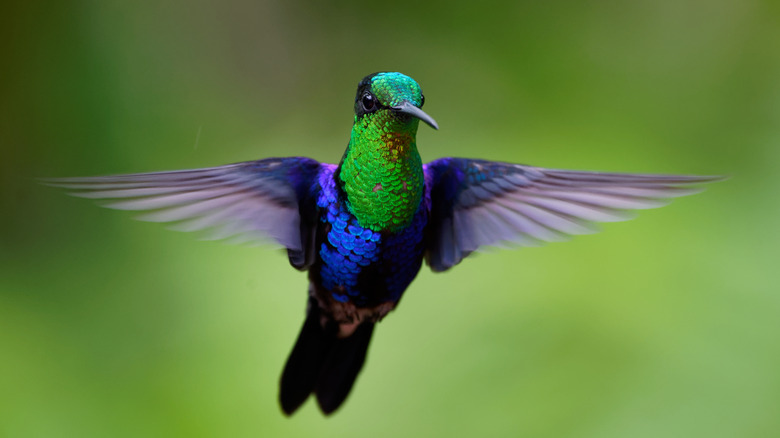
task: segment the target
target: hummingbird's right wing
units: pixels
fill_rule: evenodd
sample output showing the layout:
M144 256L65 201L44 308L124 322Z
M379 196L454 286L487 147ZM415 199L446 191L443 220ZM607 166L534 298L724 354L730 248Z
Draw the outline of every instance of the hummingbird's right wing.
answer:
M434 271L442 271L450 268L479 247L507 243L525 246L537 245L545 241L564 240L568 235L592 233L598 230L591 223L626 220L633 217L627 210L652 208L666 205L664 199L695 193L702 190L691 185L722 179L716 176L662 175L592 172L550 169L507 163L457 158L441 158L425 165L426 185L430 191L431 207L426 260Z
M87 198L109 200L104 207L123 210L149 210L138 219L155 222L177 222L172 228L181 231L210 230L207 239L227 239L238 242L267 242L269 238L288 249L291 263L298 269L306 269L313 259L312 248L316 202L313 194L320 169L328 165L309 158L292 157L288 158L273 158L200 169L93 177L43 179L45 184L68 189L72 195Z

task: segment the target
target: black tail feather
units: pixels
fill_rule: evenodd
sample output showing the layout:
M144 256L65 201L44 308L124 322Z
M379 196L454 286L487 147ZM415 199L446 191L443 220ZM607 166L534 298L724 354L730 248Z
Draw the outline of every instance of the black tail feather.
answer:
M326 361L322 369L314 391L320 408L325 414L329 414L336 410L344 401L348 395L358 374L363 366L375 323L368 322L360 325L350 337L337 340L333 345Z
M313 391L318 379L319 373L324 364L332 345L336 340L337 327L334 325L326 330L320 323L320 309L316 302L310 302L306 319L293 349L288 359L281 377L280 386L280 403L283 411L288 415L294 413Z
M340 406L347 397L364 362L369 343L373 332L374 322L362 323L349 338L338 339L338 325L334 322L329 322L324 328L321 322L321 310L315 300L309 303L307 316L298 338L285 366L280 383L280 405L286 415L291 415L301 406L312 392L316 393L320 408L326 414L330 414Z

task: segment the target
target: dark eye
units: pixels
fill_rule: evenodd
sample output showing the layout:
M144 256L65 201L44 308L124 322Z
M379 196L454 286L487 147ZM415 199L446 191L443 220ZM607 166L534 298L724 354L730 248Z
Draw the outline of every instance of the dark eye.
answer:
M364 109L367 112L373 111L376 107L376 101L375 97L371 94L366 92L363 96L361 101Z
M425 102L425 98L424 95L421 94L420 108L421 107L423 106Z

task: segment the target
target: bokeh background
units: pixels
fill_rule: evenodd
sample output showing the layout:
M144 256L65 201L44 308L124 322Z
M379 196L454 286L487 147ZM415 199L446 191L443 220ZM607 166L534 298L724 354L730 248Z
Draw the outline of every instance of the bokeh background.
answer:
M764 437L780 435L780 280L778 257L780 146L780 3L768 0L421 2L91 1L11 2L0 18L0 437L532 436L537 437ZM424 161L454 155L574 169L731 175L731 179L629 222L605 225L602 233L544 247L479 254L444 275L423 270L396 311L378 327L365 369L345 406L332 418L323 418L311 400L292 419L283 417L276 402L278 376L302 323L307 281L276 248L228 246L131 219L133 214L105 210L35 182L34 177L78 176L202 167L272 156L301 155L337 162L348 139L355 86L364 75L379 70L400 70L419 80L441 131L421 127L418 142Z

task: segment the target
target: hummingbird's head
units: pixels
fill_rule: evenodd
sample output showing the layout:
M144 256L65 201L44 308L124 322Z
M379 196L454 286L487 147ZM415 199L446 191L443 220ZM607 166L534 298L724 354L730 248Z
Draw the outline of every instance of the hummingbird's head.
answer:
M424 97L420 88L416 81L406 75L395 72L379 72L367 76L359 83L355 101L355 113L358 120L366 116L383 120L387 123L399 123L403 125L413 125L416 131L417 120L421 120L435 129L439 129L434 119L421 110L424 103Z

